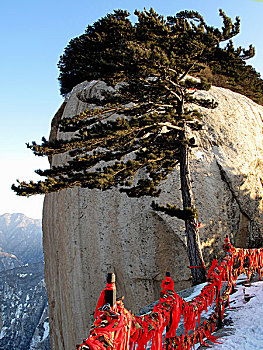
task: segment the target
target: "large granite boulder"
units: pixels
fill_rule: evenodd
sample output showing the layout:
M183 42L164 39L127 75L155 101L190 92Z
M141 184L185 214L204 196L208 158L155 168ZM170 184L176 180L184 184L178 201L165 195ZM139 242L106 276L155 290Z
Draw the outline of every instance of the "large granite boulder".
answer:
M135 313L144 305L158 299L160 282L168 269L174 278L176 290L188 287L191 282L185 243L184 222L153 211L150 206L151 198L132 199L114 190L104 192L79 188L75 188L47 195L44 202L43 221L45 265L45 275L49 299L51 339L53 349L68 350L73 349L88 333L97 299L104 285L107 272L115 272L117 280L117 294L125 297L125 305ZM263 108L244 96L222 88L212 87L209 92L197 92L198 96L214 98L219 104L216 110L202 110L203 130L195 136L198 147L191 150L191 170L196 207L199 213L201 243L205 260L208 264L215 255L221 253L224 238L226 234L230 235L234 244L241 247L263 245L262 236L263 218L262 214L263 150L262 122L263 116ZM86 97L95 96L104 98L104 92L115 93L102 82L84 82L75 87L54 118L51 133L51 138L69 137L58 132L57 123L60 118L69 117L77 114L90 107L85 101ZM179 172L176 168L163 186L159 203L172 202L181 203ZM67 159L66 155L51 158L52 164L59 164Z

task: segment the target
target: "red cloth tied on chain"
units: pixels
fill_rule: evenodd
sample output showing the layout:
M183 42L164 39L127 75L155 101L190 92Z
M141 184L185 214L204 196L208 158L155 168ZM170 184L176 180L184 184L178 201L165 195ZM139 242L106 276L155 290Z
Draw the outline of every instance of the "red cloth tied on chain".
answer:
M141 324L143 331L141 334L140 338L136 340L137 346L136 350L145 350L147 347L148 340L149 342L151 338L149 334L149 330L151 329L152 325L150 322L149 317L148 315L144 316L143 317L143 323L141 323Z
M173 304L172 309L170 313L170 320L169 329L167 329L166 334L166 338L175 337L176 335L176 331L178 327L181 318L182 310L182 299L175 293L174 295L175 299Z
M199 341L201 345L208 347L210 347L208 344L203 341L203 339L205 336L203 328L198 328L197 331L197 333L199 337Z
M151 313L147 315L142 316L140 322L142 330L140 338L136 340L137 346L136 350L146 350L148 342L152 340L151 349L154 350L162 350L162 336L164 329L167 324L168 316L168 310L161 306L161 299L160 303L156 305Z
M215 258L212 262L211 266L208 271L207 276L207 281L209 281L215 277L216 275L217 277L216 271L215 271L218 267L218 260L216 259Z
M259 277L260 281L262 279L262 275L263 259L263 248L260 248L259 251L259 265L258 269Z
M249 259L249 266L244 268L248 275L254 271L261 272L263 265L263 249L239 249L232 246L227 237L225 244L225 248L228 254L218 266L218 260L214 260L208 272L208 282L199 295L188 303L179 297L174 291L174 282L167 275L161 286L162 290L159 302L150 314L141 316L134 316L124 308L122 302L117 302L115 306L108 311L97 310L105 304L105 290L114 290L115 284L107 284L100 296L96 309L96 319L89 338L82 344L83 348L87 346L92 350L126 350L129 348L131 350L146 350L147 346L151 341L151 350L162 350L162 335L165 327L167 327L166 338L173 338L167 341L168 349L173 349L190 350L196 340L196 336L199 336L200 343L207 346L203 340L205 337L215 343L219 343L216 338L211 334L215 328L217 317L211 318L200 327L200 317L202 312L212 305L214 298L216 292L217 294L216 303L219 308L217 312L222 312L221 316L223 319L223 315L226 299L229 295L230 287L235 282L238 275L242 273L245 258ZM176 331L183 312L186 335L176 336ZM227 283L226 289L221 296L219 292L222 288L223 282ZM199 326L196 330L196 315L199 322ZM188 330L193 330L193 334L187 334ZM235 266L237 262L240 264Z
M81 350L82 346L84 345L88 346L90 350L107 350L107 349L99 340L94 337L94 339L91 337L90 337L84 341L80 346L78 349Z
M126 350L128 349L132 319L131 313L125 309L121 300L118 300L112 309L99 312L99 317L95 321L90 334L89 338L82 343L78 349L81 350L84 345L88 346L92 350L108 350L110 345L110 349L119 350ZM104 338L103 342L101 338Z
M122 319L122 323L121 327L118 327L118 329L115 328L114 345L115 345L114 349L123 350L125 350L129 348L130 336L132 321L132 316L130 312L124 308L124 306L121 300L120 300L116 302L116 305L115 310L121 315Z
M163 338L163 334L166 323L165 322L165 316L161 314L163 313L158 313L159 321L158 319L159 328L156 332L155 330L152 340L152 344L151 349L154 350L161 350L162 348Z
M165 276L165 281L164 279L161 283L161 289L164 290L170 290L174 291L174 282L171 278L170 276Z
M155 305L151 313L137 318L137 322L141 327L140 337L136 340L137 346L136 350L144 350L147 348L147 344L151 341L151 350L162 350L163 336L164 328L169 324L170 318L171 310L174 304L175 299L174 286L174 281L169 277L167 275L161 285L162 289L160 298L159 303ZM179 326L177 321L176 328Z
M184 326L185 330L185 334L188 334L189 330L194 329L195 327L195 321L196 313L193 305L189 304L186 302L184 302L183 305Z
M99 314L99 313L98 309L105 305L105 290L115 290L116 288L115 283L106 283L106 286L102 291L98 300L97 305L95 311L95 318L97 318Z
M172 277L165 276L165 280L162 281L161 285L162 291L169 290L173 291L173 297L174 299L170 313L170 317L168 323L169 321L169 326L167 330L166 331L166 338L175 337L177 328L180 321L182 312L182 308L181 304L182 302L180 297L174 291L174 281L170 278Z
M184 335L182 334L181 336L176 338L176 344L177 342L176 346L177 344L176 349L179 350L184 350Z
M215 343L220 344L222 343L217 340L219 338L214 336L210 333L213 332L213 329L210 330L208 327L206 327L207 322L205 321L204 320L203 327L203 332L206 338L212 342Z

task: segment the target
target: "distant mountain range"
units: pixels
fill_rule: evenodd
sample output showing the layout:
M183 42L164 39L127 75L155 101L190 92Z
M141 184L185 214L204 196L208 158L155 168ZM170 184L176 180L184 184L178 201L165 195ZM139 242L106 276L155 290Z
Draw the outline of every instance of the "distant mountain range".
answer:
M16 214L6 214L0 215L0 320L0 350L50 350L48 308L48 304L44 276L44 261L42 245L42 237L41 220L31 219L20 213Z
M31 219L20 213L16 213L14 214L6 214L0 215L0 271L6 270L12 268L21 266L25 264L29 264L44 261L42 242L42 235L41 220Z

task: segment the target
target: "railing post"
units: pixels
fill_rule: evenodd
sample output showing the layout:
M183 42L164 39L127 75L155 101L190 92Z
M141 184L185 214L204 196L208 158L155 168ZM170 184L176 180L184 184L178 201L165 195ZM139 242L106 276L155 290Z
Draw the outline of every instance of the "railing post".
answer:
M116 288L112 288L114 289L105 290L105 304L110 304L110 306L111 306L115 305L116 301ZM116 278L114 273L109 273L107 274L107 278L106 280L107 284L113 284L115 285Z
M223 325L222 314L222 305L220 301L219 306L219 314L217 326L217 330L221 329Z
M168 332L171 326L172 322L172 312L170 312L170 317L168 325L166 327L166 333ZM165 277L171 277L171 276L170 272L166 272ZM169 344L166 344L166 349L170 348L169 347Z
M222 299L220 295L220 289L217 289L216 294L216 300L218 301L217 305L218 311L217 330L221 329L223 324L222 315Z

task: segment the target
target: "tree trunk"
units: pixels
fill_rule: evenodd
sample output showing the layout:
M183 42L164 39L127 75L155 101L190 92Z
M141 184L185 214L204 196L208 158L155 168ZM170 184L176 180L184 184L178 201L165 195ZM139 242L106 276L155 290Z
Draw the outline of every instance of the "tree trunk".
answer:
M191 272L192 276L192 280L193 286L206 281L206 271L205 269L200 246L199 234L196 220L193 221L187 220L185 222L187 242L187 250L190 263ZM194 208L194 201L191 182L189 160L189 149L187 144L185 145L183 144L181 149L180 170L181 192L182 192L183 206L184 209L189 208ZM182 140L186 140L186 132L185 129L182 133Z

